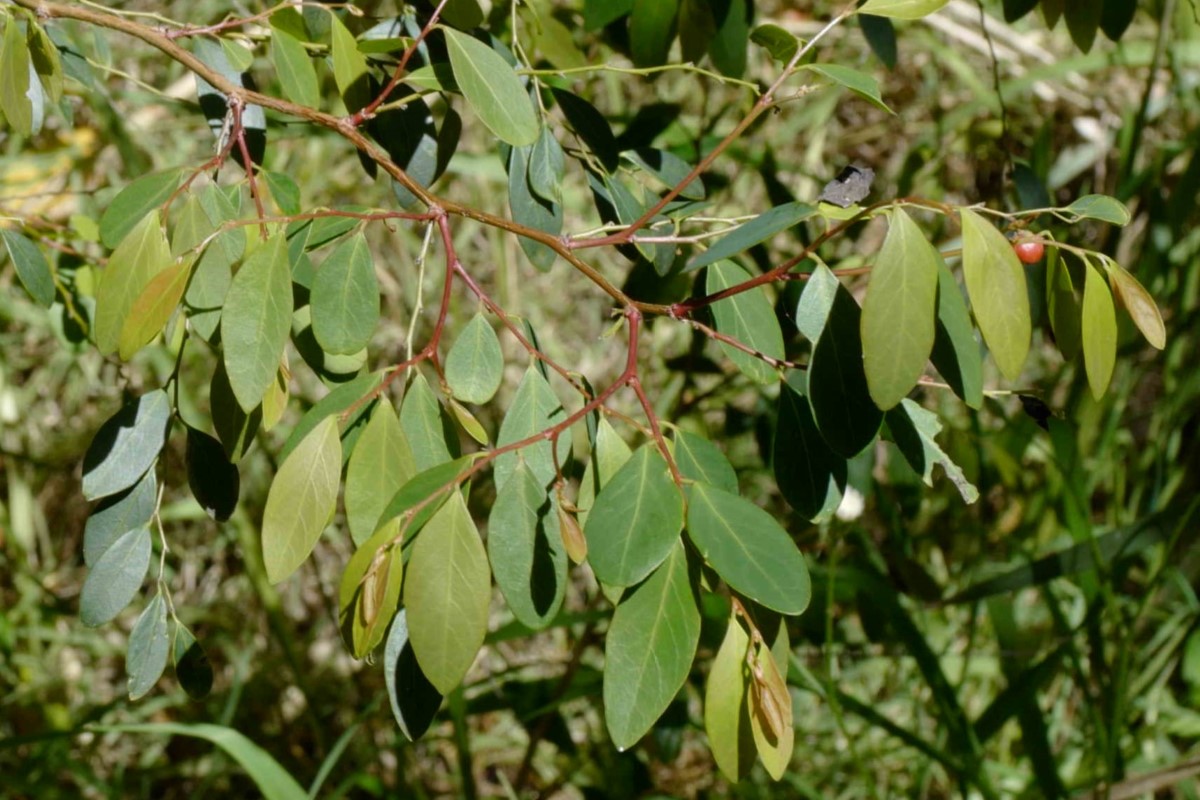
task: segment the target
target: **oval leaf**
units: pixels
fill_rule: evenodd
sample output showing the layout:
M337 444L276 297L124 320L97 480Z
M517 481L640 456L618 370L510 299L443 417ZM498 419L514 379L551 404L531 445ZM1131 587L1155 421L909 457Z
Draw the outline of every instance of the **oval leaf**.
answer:
M44 307L49 307L54 299L56 291L53 274L50 267L40 249L32 242L18 232L6 229L0 229L0 233L20 281L35 302Z
M937 317L931 361L952 389L968 406L977 410L982 407L983 396L982 359L980 349L961 288L939 255L938 262Z
M870 75L848 67L836 64L805 64L801 68L815 73L835 84L848 89L878 108L889 113L894 113L882 99L878 83L875 78Z
M30 58L26 39L14 17L8 16L0 52L0 107L14 132L23 136L29 136L33 129L33 106L30 96Z
M168 632L167 606L160 591L156 593L135 623L129 637L126 664L128 693L131 700L136 700L147 694L153 687L166 668L170 644Z
M980 331L998 367L1006 379L1014 382L1018 379L1030 346L1031 328L1030 311L1024 270L1008 240L991 224L968 209L961 209L963 244L962 262L966 286Z
M134 486L121 493L107 497L99 503L89 516L85 525L83 551L85 565L92 566L114 542L127 532L149 524L157 505L157 482L154 470L148 470Z
M682 686L690 670L699 638L700 616L683 545L676 541L668 556L647 580L635 589L617 606L606 636L603 696L607 728L615 745L623 751L637 742L662 714Z
M501 447L529 438L545 431L566 418L566 411L541 372L534 366L529 366L523 379L501 424L497 438L497 446ZM554 454L550 440L542 440L514 452L506 453L497 457L495 465L495 484L503 488L516 467L518 460L523 460L541 486L548 486L556 477ZM569 454L570 438L568 434L557 438L558 463L561 467Z
M870 394L876 405L885 410L898 404L916 384L923 373L934 343L936 304L940 256L902 207L892 211L888 234L876 258L862 309L861 328L864 368Z
M111 621L129 604L137 593L147 573L151 555L151 537L149 527L143 526L126 533L116 540L97 560L89 571L80 595L80 618L84 625L94 627Z
M737 476L733 468L718 446L704 437L678 429L674 436L674 456L680 473L685 479L697 482L701 482L736 493L738 488Z
M191 699L204 699L211 691L213 680L213 670L206 653L201 645L187 627L177 622L176 634L173 649L173 659L176 676L181 686Z
M864 371L860 329L860 309L845 287L839 286L822 333L814 348L808 371L809 396L814 418L822 436L834 452L845 458L852 458L868 446L874 438L882 421L882 412L871 399Z
M777 485L785 500L803 517L812 521L820 521L832 514L839 504L846 486L848 469L846 459L833 452L818 430L808 398L793 390L790 381L781 389L773 449L772 464Z
M138 178L122 188L106 207L99 222L101 241L107 248L116 248L139 223L152 211L163 205L172 195L178 186L183 171L178 169L148 174Z
M286 239L282 234L278 234L257 249L238 270L229 289L221 319L221 332L224 361L230 385L240 407L248 413L255 409L274 380L289 335L293 310L293 294Z
M1082 341L1085 367L1090 388L1094 397L1098 400L1103 396L1110 382L1115 364L1117 341L1117 327L1113 300L1107 285L1100 273L1091 263L1087 263L1082 306Z
M136 301L152 278L172 264L169 247L157 211L152 211L123 239L111 256L100 278L96 291L96 306L93 335L98 349L105 354L116 353L122 331Z
M403 735L410 741L414 741L422 736L431 724L443 698L426 676L418 663L409 638L406 609L401 609L396 615L389 632L384 654L384 675L392 711Z
M486 403L494 396L500 385L503 373L503 357L498 337L484 315L479 313L463 329L455 341L446 358L445 365L446 380L454 396L461 401L479 404Z
M408 611L407 621L414 651L422 670L440 693L447 694L459 684L475 659L486 634L491 586L487 557L461 493L455 492L422 529L414 544L404 587L404 603Z
M176 263L159 272L150 279L132 305L122 327L118 342L118 355L124 360L130 359L135 353L161 333L178 307L190 277L193 260L187 259Z
M448 52L455 79L468 102L484 124L501 140L515 147L531 145L538 139L540 124L529 97L516 74L506 61L487 45L468 35L449 28L444 28Z
M357 444L347 466L344 495L347 523L355 544L361 546L375 531L384 508L399 489L416 474L416 463L393 407L387 399L378 403Z
M1100 220L1121 226L1127 225L1131 219L1130 212L1122 203L1114 198L1097 194L1080 197L1064 210L1081 218L1087 218Z
M679 536L683 521L683 505L679 490L673 482L667 464L652 442L638 449L602 489L588 515L584 530L589 552L588 559L598 580L613 586L631 586L641 581L667 557Z
M746 680L746 657L750 643L749 636L738 621L736 614L731 614L724 639L712 663L706 685L704 705L704 723L710 747L719 770L732 782L740 781L753 766L756 750L750 727Z
M733 589L767 607L786 614L799 614L807 607L811 597L811 585L805 561L794 542L772 516L740 496L703 483L696 483L690 489L687 516L687 528L689 536L703 557Z
M556 513L547 491L524 462L520 462L499 491L489 517L487 548L493 574L513 614L520 623L534 630L543 628L556 616L564 597L567 574L567 557Z
M713 303L712 309L718 331L757 352L774 359L782 360L785 356L781 329L765 287L759 286ZM776 368L752 354L721 341L721 349L747 377L760 384L771 384L779 379ZM749 274L733 261L722 261L709 267L706 280L706 292L711 295L751 279Z
M155 461L165 442L171 415L170 401L165 391L159 390L144 395L128 403L102 426L93 439L84 458L82 488L85 498L93 500L120 492L136 484Z
M580 485L576 505L580 509L578 519L580 525L586 525L587 515L600 491L611 479L632 454L631 449L606 419L602 417L598 423L594 440Z
M1166 339L1165 326L1160 312L1152 297L1137 279L1117 265L1111 265L1107 271L1113 291L1120 299L1135 325L1151 345L1160 351L1165 347Z
M273 17L270 50L270 56L285 96L293 102L313 108L320 104L320 94L317 76L312 61L300 40L277 26Z
M262 531L263 559L270 583L279 583L291 575L307 558L334 513L341 471L341 448L336 417L328 416L315 426L283 463L271 484L263 516Z
M947 4L948 0L869 0L858 9L858 13L910 20L918 19L933 13Z
M322 349L327 353L348 355L357 353L367 346L380 318L380 297L379 286L365 236L360 232L339 244L317 269L311 290L312 324L313 332Z
M418 371L405 393L399 415L401 425L412 452L417 470L422 471L451 460L451 453L447 442L441 407L436 396L423 376Z

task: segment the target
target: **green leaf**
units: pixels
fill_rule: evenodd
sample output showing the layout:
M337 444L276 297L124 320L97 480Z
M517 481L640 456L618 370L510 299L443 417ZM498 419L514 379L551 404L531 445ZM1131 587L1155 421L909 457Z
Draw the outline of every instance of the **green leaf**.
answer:
M1064 210L1082 219L1094 219L1122 226L1129 224L1131 216L1127 208L1119 201L1114 198L1097 194L1080 197Z
M933 349L931 355L932 363L956 394L970 407L977 410L982 407L983 397L982 358L962 289L939 255L938 264L937 316Z
M638 586L617 606L606 636L603 694L606 725L614 743L620 751L636 744L662 714L682 686L690 670L699 638L700 616L689 572L686 553L681 543L676 541L663 562L644 583Z
M382 513L389 501L402 486L416 475L416 464L393 406L384 398L377 405L348 463L345 483L344 500L348 527L356 545L361 546L378 527Z
M706 483L719 488L734 492L738 491L738 481L735 471L718 446L704 437L681 430L676 430L673 439L674 445L673 454L682 477L687 480Z
M515 147L533 145L539 136L540 124L529 97L516 74L506 61L490 47L468 35L449 28L443 28L446 38L448 53L455 78L468 103L488 129L500 139Z
M772 516L738 495L703 483L695 483L688 494L687 527L689 536L705 560L733 589L767 607L785 614L801 614L811 599L811 586L805 561L794 542Z
M503 447L543 432L566 419L567 414L561 402L539 370L532 366L527 369L501 424L497 438L497 447ZM541 440L517 451L503 454L496 458L494 473L496 486L503 487L515 469L519 460L524 461L539 484L546 488L556 477L554 447L557 447L558 465L563 465L569 455L570 435L564 432L553 445L549 440Z
M370 252L364 235L360 232L339 244L318 268L312 285L311 298L313 333L324 352L334 354L355 354L367 346L380 318L380 290Z
M1068 30L1076 46L1085 53L1089 51L1094 43L1099 26L1103 6L1112 4L1113 0L1106 3L1076 1L1066 2L1063 9Z
M864 371L860 329L860 309L848 290L839 286L827 321L810 359L808 374L809 398L815 420L822 436L835 454L850 459L867 447L874 439L882 420L882 412L871 399Z
M133 303L121 329L118 344L118 353L121 359L128 360L142 348L160 334L179 306L188 282L194 260L187 259L177 262L158 273L148 281Z
M747 44L749 37L749 14L748 0L730 0L725 6L726 10L723 18L719 20L719 27L709 49L709 55L713 63L722 74L733 77L742 77L745 71L747 56ZM717 6L714 11L721 7Z
M586 144L598 160L605 171L610 172L616 170L619 162L619 147L614 133L606 117L591 104L577 95L563 88L551 87L551 92L556 100L569 126Z
M784 65L788 64L798 51L801 43L795 35L778 25L769 23L757 26L750 35L750 41L766 49L772 58L777 62Z
M840 288L840 282L830 269L820 262L809 275L797 305L795 317L798 331L814 345L819 341Z
M906 398L901 405L888 412L886 419L894 441L908 462L928 486L933 486L932 471L935 464L940 464L946 475L957 488L965 503L970 504L978 500L980 493L936 442L935 437L942 429L942 424L936 414L923 408L914 401Z
M400 609L394 619L385 645L384 674L391 708L402 733L409 741L414 741L422 736L431 724L443 698L424 673L418 663L409 638L407 618L407 609Z
M355 38L336 15L331 14L329 18L331 42L331 52L335 82L348 110L354 112L366 104L367 98L368 67L365 58L358 48Z
M508 171L509 204L513 220L519 224L557 236L561 233L564 220L562 203L542 199L535 195L531 188L531 147L513 147L510 154L507 167ZM525 237L520 237L519 242L523 252L538 270L547 271L557 258L556 251L544 244Z
M264 171L263 177L272 198L278 207L284 214L297 215L301 214L300 193L299 187L291 177L278 172Z
M57 103L61 100L63 85L63 69L58 49L41 25L34 24L29 27L27 41L32 62L37 74L41 79L52 102Z
M152 211L124 238L109 259L108 264L101 274L96 292L96 308L93 333L97 347L103 354L111 354L117 351L122 331L136 300L154 277L172 264L168 243L162 229L157 211Z
M316 71L306 49L299 39L277 26L275 18L277 14L272 17L272 28L270 48L270 56L285 97L295 103L312 108L319 107L321 98Z
M209 516L218 522L228 521L236 507L240 490L240 478L238 468L230 462L221 443L207 434L188 426L187 434L186 466L189 486L196 500Z
M381 371L362 375L336 388L310 408L304 415L289 436L278 456L280 462L286 460L291 452L308 434L314 428L329 415L342 415L343 440L348 440L353 430L361 430L365 423L366 415L372 404L363 401L367 394L378 389L383 376Z
M867 74L851 68L836 64L805 64L799 68L813 72L833 83L848 89L878 108L889 113L894 113L882 99L878 83L875 78Z
M441 506L457 487L461 476L472 464L474 457L467 456L437 465L419 473L405 483L390 500L380 516L380 526L405 513L405 536L413 536Z
M672 189L681 183L691 172L692 166L668 150L650 148L642 148L624 154L634 163L653 176L667 188ZM697 177L689 181L678 194L685 199L703 200L707 194L701 179Z
M756 758L756 751L750 727L746 671L746 657L750 644L749 637L739 622L736 614L731 614L723 641L712 663L706 685L704 704L704 724L712 754L721 773L731 782L738 782L749 772Z
M935 332L936 298L940 260L938 253L903 209L899 207L892 212L887 236L875 260L862 310L861 329L864 369L871 397L880 408L885 410L894 406L911 391L923 373L933 347Z
M785 500L804 518L815 522L828 518L837 509L847 482L847 461L832 451L818 430L808 398L794 390L789 379L781 389L777 421L772 450L772 464L777 485Z
M147 573L151 555L151 535L148 525L127 532L117 539L96 561L89 571L81 592L79 601L80 619L86 626L95 627L111 621L129 604L137 593Z
M144 723L101 726L92 727L99 732L138 733L187 736L207 740L219 746L245 770L267 800L306 800L307 794L291 776L288 771L263 750L239 732L223 726L201 723L188 724L178 723Z
M214 429L230 462L236 464L253 444L262 422L261 408L257 407L248 414L243 410L234 396L229 382L224 363L218 362L210 384L210 404ZM287 456L281 453L280 461Z
M589 510L593 507L596 496L630 457L633 452L630 448L606 419L602 417L598 424L592 447L581 481L576 504L579 509L578 519L580 526L585 526Z
M3 240L18 277L25 289L38 304L48 308L54 300L56 292L53 272L39 248L32 242L17 231L0 228L0 236Z
M634 0L584 0L584 25L586 30L593 31L605 27L630 12L633 6Z
M964 208L960 210L963 236L963 268L966 286L980 331L1003 376L1013 383L1018 379L1030 346L1031 326L1029 303L1024 272L1011 244L995 227L972 211Z
M446 357L445 366L446 380L455 398L465 402L480 404L487 403L496 393L502 380L504 363L499 339L484 314L478 312L459 334Z
M134 624L129 637L126 664L129 700L136 700L146 695L154 686L166 668L170 643L168 631L167 606L160 589L155 595Z
M100 221L101 242L108 248L116 248L150 213L164 204L177 189L183 170L173 169L144 175L122 188L106 207Z
M500 487L488 521L487 550L495 579L516 619L532 630L539 630L547 626L558 613L563 601L567 577L567 559L556 513L546 488L524 462L519 462L509 478Z
M336 417L328 416L318 423L282 464L270 487L263 516L262 529L263 560L270 583L278 583L286 579L306 560L334 513L341 473L341 448Z
M773 780L780 780L787 771L794 748L794 727L791 697L777 662L764 641L752 646L756 667L751 669L752 678L749 688L749 722L755 745L764 767Z
M399 606L404 569L403 555L399 543L403 536L400 520L390 520L384 524L354 553L344 572L339 593L339 623L354 658L366 658L381 641Z
M522 4L520 10L526 18L533 46L551 64L561 70L580 68L588 66L588 60L574 43L572 30L550 14L550 7L544 4L538 7L537 13L533 13L530 5Z
M158 390L143 395L126 403L116 414L104 423L94 437L85 455L83 465L82 490L86 499L93 500L121 492L138 482L154 462L165 443L171 419L171 405L166 391Z
M949 0L868 0L857 11L861 14L869 14L900 19L913 20L921 18L935 12L944 6Z
M1118 332L1112 296L1099 270L1087 262L1082 307L1082 341L1085 367L1089 386L1094 397L1098 400L1103 396L1110 382L1115 364Z
M547 202L554 203L561 200L561 184L565 169L565 158L563 150L549 127L544 127L529 153L528 160L528 182L529 188Z
M403 398L400 411L400 423L413 455L417 471L422 471L451 460L452 456L447 443L441 408L437 398L423 375L417 371Z
M1157 349L1162 350L1166 342L1166 332L1162 317L1156 304L1150 294L1134 276L1115 264L1106 264L1110 285L1115 295L1119 298L1135 325L1149 343Z
M413 547L404 588L404 602L408 612L407 620L413 648L422 670L440 693L447 694L460 683L473 662L486 634L491 586L487 556L461 494L456 492L438 511L420 532Z
M765 287L759 286L713 303L712 308L717 331L766 356L782 360L785 355L781 329ZM721 341L721 348L743 374L758 383L766 385L776 382L780 376L775 368L758 357ZM706 293L712 295L750 279L750 275L733 261L722 261L709 267L706 279Z
M173 652L173 660L176 676L181 686L190 698L198 700L207 696L211 691L213 680L213 671L205 650L187 627L177 621Z
M683 504L679 489L674 483L667 464L652 442L637 449L602 489L588 515L584 531L588 543L589 561L598 580L613 586L631 586L641 581L665 559L678 539L683 522Z
M742 225L732 232L717 240L715 244L707 250L698 254L688 262L685 271L692 271L738 254L792 227L811 216L817 209L813 205L796 201L783 204L775 207Z
M245 232L238 229L223 232L207 247L194 268L192 277L184 296L184 301L188 315L189 328L203 339L212 342L219 328L222 306L232 280L232 266L241 256L245 239Z
M226 298L221 320L221 333L224 361L233 393L242 409L248 413L256 407L275 378L289 336L293 309L293 291L285 237L277 233L249 257L234 277Z
M1047 260L1047 301L1049 318L1055 341L1064 359L1071 361L1075 359L1081 348L1081 312L1080 301L1075 291L1071 275L1061 251L1056 248L1051 251Z
M85 564L91 567L114 542L127 532L146 525L151 521L157 505L157 482L154 470L148 470L134 486L120 493L104 498L89 515L84 530L83 552Z
M9 15L5 29L3 42L0 46L0 107L14 132L22 136L29 136L33 130L33 104L30 94L30 57L26 40L15 17Z
M676 32L675 23L678 10L678 0L634 0L629 23L629 39L630 55L636 67L657 66L666 63L670 48Z

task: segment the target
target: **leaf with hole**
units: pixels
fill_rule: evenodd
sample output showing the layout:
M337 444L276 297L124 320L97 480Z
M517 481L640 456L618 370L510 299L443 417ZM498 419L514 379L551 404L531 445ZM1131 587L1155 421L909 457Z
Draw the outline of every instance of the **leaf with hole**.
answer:
M1018 379L1030 347L1031 329L1030 311L1024 269L1007 239L990 223L971 210L965 208L960 210L963 238L962 264L967 290L979 329L998 367L1006 379L1014 382Z
M225 366L232 391L242 409L248 413L257 407L275 377L290 331L293 308L292 284L285 237L277 234L252 254L236 273L227 294L221 320L221 335Z
M126 658L127 686L130 700L137 700L144 696L153 688L166 667L170 646L166 603L160 590L156 593L135 623L130 633Z
M127 532L118 538L95 562L88 571L79 599L80 618L85 626L95 627L111 621L134 599L149 569L152 545L150 531L147 525Z
M630 592L617 607L606 635L603 695L606 725L614 744L623 751L636 743L655 723L681 688L689 673L699 640L700 616L686 553L681 543L676 541L663 562L646 580Z
M861 330L864 370L871 397L877 406L885 410L894 406L911 391L923 373L934 344L936 307L940 256L902 207L891 212L887 236L875 260L862 309Z
M537 140L541 126L527 93L518 76L504 59L489 46L470 36L450 28L443 28L448 52L455 78L466 100L487 128L501 140L515 147L532 145Z
M688 496L687 525L688 535L708 564L737 592L767 607L785 614L801 614L811 599L811 585L805 560L793 541L771 515L734 493L702 483L696 483L690 489Z
M488 520L487 550L496 581L516 619L534 631L542 629L553 620L562 604L567 578L567 556L559 529L557 512L544 486L522 460L499 489Z
M370 252L364 235L360 232L339 244L317 269L311 291L312 324L313 334L323 350L328 353L345 355L357 353L367 346L380 318L380 290Z
M327 416L311 430L283 463L271 484L263 514L262 531L263 558L268 580L277 584L289 577L308 557L334 513L341 474L341 444L336 417Z
M935 464L941 465L946 475L956 487L965 503L970 504L978 501L979 493L975 486L966 478L962 471L939 446L934 437L942 431L942 425L936 414L922 407L914 401L906 398L901 405L888 412L886 419L894 441L908 462L928 486L933 486L932 471Z
M504 362L499 340L491 325L482 313L477 313L458 335L446 358L445 365L446 380L455 398L465 402L480 404L486 403L494 396L500 385L503 375Z
M154 462L165 443L171 419L170 399L165 391L155 390L128 402L112 417L104 423L94 437L84 457L82 487L85 498L93 500L121 492L138 482Z
M487 627L491 585L487 556L461 494L456 491L421 530L414 543L404 588L404 603L408 612L407 621L413 648L422 670L440 693L447 694L459 684L472 664L483 642Z
M601 490L588 515L584 530L589 552L589 561L598 580L613 586L631 586L641 581L665 559L678 539L683 523L683 502L665 461L652 442L640 448L626 461Z
M0 229L0 236L3 240L20 282L35 302L44 307L49 307L55 299L56 290L53 273L40 249L19 232L7 229Z
M742 373L757 383L767 385L775 382L780 378L776 369L754 353L781 361L785 356L782 332L765 287L758 286L712 303L712 311L718 332L735 340L750 349L753 353L720 341L721 348ZM751 276L733 261L722 261L708 267L705 289L710 296L749 280Z

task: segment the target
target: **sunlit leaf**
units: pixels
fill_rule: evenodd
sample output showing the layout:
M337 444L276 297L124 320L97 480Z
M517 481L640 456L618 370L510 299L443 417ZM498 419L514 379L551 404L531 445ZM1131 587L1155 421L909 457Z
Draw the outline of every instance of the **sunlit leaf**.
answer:
M177 262L152 277L133 303L121 329L118 346L118 355L127 361L142 347L160 334L177 309L185 291L194 261L189 258Z
M746 655L750 645L749 636L739 622L736 614L731 614L723 641L712 663L706 684L704 703L704 723L713 757L722 774L731 781L740 781L752 767L756 756L756 750L750 726L747 686Z
M311 290L312 327L315 338L325 352L333 354L355 354L367 346L380 318L380 293L378 280L365 236L361 232L340 243L317 269Z
M531 145L538 139L540 123L528 96L517 75L503 58L488 46L473 37L450 28L444 28L448 53L455 78L467 101L486 127L501 140L515 147Z
M983 397L982 356L962 290L950 271L939 257L938 266L937 314L931 361L955 393L971 408L978 409L982 407Z
M782 778L791 760L794 744L793 711L790 693L772 654L764 643L753 647L754 654L747 694L750 708L749 721L755 744L766 771L775 781Z
M1064 210L1069 213L1076 215L1081 218L1087 218L1100 220L1121 226L1127 225L1131 219L1130 212L1122 203L1114 198L1103 195L1093 194L1080 197Z
M84 625L95 627L111 621L133 600L145 578L149 566L152 546L149 526L142 526L120 536L95 562L89 570L79 598L80 618Z
M148 470L133 487L120 493L104 498L89 515L84 530L83 555L86 566L92 566L114 542L127 532L146 525L150 522L157 505L157 481L153 470Z
M345 484L344 499L348 527L355 544L360 546L372 535L379 523L382 512L396 492L417 473L416 463L392 405L384 399L376 406L348 462Z
M1165 326L1160 312L1152 297L1135 277L1117 265L1109 265L1107 272L1114 294L1119 297L1124 307L1135 325L1151 345L1160 351L1165 347L1166 339Z
M677 430L673 438L674 446L673 454L680 472L685 479L708 484L732 492L737 492L738 484L736 473L725 456L717 445L704 437L681 430Z
M912 20L921 18L935 12L944 6L949 0L868 0L857 11L861 14L869 14L900 19Z
M177 188L182 175L182 170L174 169L142 176L122 188L106 207L100 221L101 242L108 248L116 248L139 223L151 212L164 204Z
M130 700L136 700L147 694L154 686L166 667L170 646L166 603L160 590L155 595L134 624L129 637L126 664L128 692Z
M488 402L499 388L503 374L503 356L498 337L485 316L480 312L462 329L446 357L445 366L446 379L454 396L465 402L480 404Z
M566 411L541 372L531 365L527 370L502 422L497 437L497 446L501 447L532 437L549 429L566 418ZM495 461L495 481L497 486L505 486L519 459L525 462L536 480L545 488L556 476L554 451L551 447L557 447L558 465L563 465L569 453L570 435L565 433L553 444L547 440L538 441L515 452L501 454Z
M889 113L894 113L882 99L878 83L874 77L866 73L838 64L806 64L800 68L813 72L833 83L848 89L878 108Z
M225 366L233 393L242 409L248 413L257 407L275 377L290 331L293 303L292 283L285 236L277 234L257 249L238 270L229 289L221 319L221 335Z
M85 497L92 500L121 492L137 483L154 462L165 442L171 416L171 405L166 391L158 390L143 395L125 404L120 411L104 423L94 437L85 455L83 465L82 489Z
M19 279L26 290L35 301L44 307L49 307L55 298L56 290L53 273L40 249L24 236L16 231L7 229L0 229L0 236L3 240L10 258L16 270Z
M318 107L320 103L320 91L316 72L311 59L301 41L276 24L275 14L272 19L272 28L270 50L270 57L283 90L284 96L293 102L312 108Z
M754 351L771 358L782 360L785 356L781 329L765 287L759 286L713 303L712 310L718 332L730 337ZM779 377L777 370L757 356L721 341L722 350L746 376L757 383L768 384L776 382ZM750 279L750 275L733 261L723 261L709 266L706 282L706 292L712 295Z
M533 630L544 628L558 612L564 597L567 573L567 557L558 527L558 519L547 491L524 462L519 462L507 481L500 487L488 520L487 550L495 579L516 619Z
M113 253L101 275L96 294L96 308L93 333L97 347L102 353L111 354L117 351L122 331L136 300L154 277L173 263L168 243L162 229L157 211L151 211L125 237Z
M744 224L716 241L711 247L694 257L688 262L686 270L691 271L731 257L790 228L811 216L816 211L816 207L810 204L799 202L789 202L775 207Z
M355 38L336 15L331 14L329 18L331 42L331 52L335 82L348 110L357 111L367 100L368 67L365 58L358 48Z
M418 472L451 460L452 456L447 442L440 403L423 375L417 372L405 393L400 411L400 423L410 447Z
M1047 260L1047 296L1048 314L1055 342L1064 358L1069 361L1074 360L1079 353L1082 345L1081 338L1081 302L1076 293L1071 275L1061 251L1053 249Z
M1082 343L1088 383L1094 397L1098 400L1103 396L1110 382L1115 364L1118 332L1112 295L1102 275L1094 265L1087 263L1082 306Z
M990 223L971 210L960 209L963 237L962 263L967 290L979 329L996 363L1004 377L1014 382L1018 379L1030 346L1031 326L1029 303L1024 270L1008 240Z

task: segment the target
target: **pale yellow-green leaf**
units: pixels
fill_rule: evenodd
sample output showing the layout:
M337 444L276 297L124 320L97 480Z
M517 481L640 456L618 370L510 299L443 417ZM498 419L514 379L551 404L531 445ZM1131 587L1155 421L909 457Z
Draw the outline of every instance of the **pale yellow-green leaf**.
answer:
M168 242L161 226L158 210L146 215L122 240L110 257L107 265L101 274L96 294L96 308L93 331L97 347L104 355L116 352L119 346L122 330L134 304L152 278L172 264Z
M1031 320L1024 270L1010 243L997 228L971 210L963 208L960 213L962 223L963 247L962 263L967 290L978 326L998 367L1006 379L1015 382L1019 377L1030 346Z
M1103 396L1110 382L1116 359L1117 327L1113 299L1105 280L1097 268L1088 261L1086 268L1082 310L1082 339L1085 367L1090 389L1097 400Z

